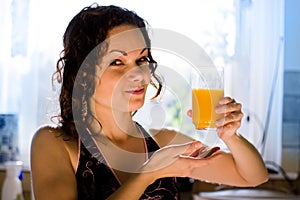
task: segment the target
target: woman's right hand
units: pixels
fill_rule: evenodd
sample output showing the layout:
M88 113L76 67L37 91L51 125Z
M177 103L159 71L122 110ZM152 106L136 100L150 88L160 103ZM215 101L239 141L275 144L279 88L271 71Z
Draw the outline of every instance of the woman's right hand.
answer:
M207 158L203 159L199 159L189 156L194 154L196 152L204 145L198 141L193 141L184 144L176 145L169 145L162 148L158 150L153 154L149 160L145 162L141 169L141 172L149 172L155 174L156 178L171 177L187 177L191 176L194 168L204 166L208 164L214 156Z

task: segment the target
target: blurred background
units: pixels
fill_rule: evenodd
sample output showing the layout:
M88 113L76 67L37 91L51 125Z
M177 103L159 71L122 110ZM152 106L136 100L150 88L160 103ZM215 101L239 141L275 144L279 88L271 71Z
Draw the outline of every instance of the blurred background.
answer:
M57 60L62 49L62 37L70 19L84 7L90 5L94 2L105 5L113 4L133 10L139 15L147 20L152 28L162 28L172 30L184 35L199 44L210 57L216 65L225 67L225 93L243 104L244 120L239 132L251 141L261 153L269 169L275 173L281 171L298 173L300 169L300 60L299 52L300 46L300 1L296 0L192 0L188 1L176 0L129 1L115 0L84 1L76 0L42 0L0 0L0 133L0 163L9 160L18 159L23 161L26 168L30 171L29 160L29 154L31 139L35 131L39 126L51 123L50 117L58 113L57 99L59 92L59 85L52 85L51 79ZM173 127L178 127L186 133L205 140L210 141L207 135L195 135L192 124L184 116L187 108L179 105L168 96L166 91L166 96L163 102L168 116L163 119L162 126ZM167 63L183 70L190 70L187 64L174 58L172 62L164 56L157 57L158 63ZM182 95L189 95L183 91Z

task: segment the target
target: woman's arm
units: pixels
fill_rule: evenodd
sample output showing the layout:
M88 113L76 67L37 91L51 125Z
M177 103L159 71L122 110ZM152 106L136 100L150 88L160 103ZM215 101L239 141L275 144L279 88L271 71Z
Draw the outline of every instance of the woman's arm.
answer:
M237 103L231 98L226 97L220 100L220 106L216 108L216 112L220 113L224 113L224 118L217 121L219 126L217 130L219 137L224 141L231 153L219 152L212 156L213 159L209 158L204 160L209 160L208 164L197 168L197 161L192 164L196 166L193 170L191 177L193 178L215 183L232 185L237 186L256 186L268 180L268 174L264 163L259 153L253 145L240 135L239 136L236 132L240 125L243 115L241 111L241 104ZM193 140L192 138L172 130L162 129L164 130L152 130L151 133L155 135L155 139L157 140L161 147L172 144L176 144ZM191 116L191 111L189 111L187 115Z
M261 156L254 146L241 136L237 134L237 130L240 126L243 115L241 111L241 104L234 101L236 100L226 97L220 100L220 104L216 109L216 113L223 113L224 117L216 121L218 127L217 130L219 136L224 142L230 150L230 154L224 153L220 153L217 159L206 168L195 170L198 174L198 176L208 181L238 186L256 186L268 180L268 174L264 163Z
M268 174L264 162L261 157L259 153L254 146L241 136L236 134L234 134L231 138L224 141L227 146L230 150L232 157L232 161L234 164L235 168L241 177L246 181L245 186L256 186L265 182L268 180ZM242 185L243 187L243 182Z
M144 191L146 187L159 178L176 176L179 177L190 177L211 182L236 186L255 186L265 182L268 178L266 169L263 161L260 155L253 145L252 145L245 139L237 134L236 131L240 126L240 122L242 118L241 105L234 102L229 98L225 98L220 101L220 106L217 112L225 113L225 117L219 121L220 125L217 131L220 137L230 149L231 153L227 153L219 151L208 158L202 159L196 159L179 156L182 155L189 155L193 152L198 150L203 145L199 142L191 142L193 139L176 131L167 129L159 130L151 130L152 134L160 146L160 150L153 154L151 158L147 164L143 166L142 173L134 175L108 199L123 199L125 194L134 198L138 198ZM186 145L175 145L184 143Z
M139 199L144 192L146 188L156 180L160 178L169 177L186 177L190 175L194 164L194 160L190 159L181 159L179 155L188 155L197 150L201 147L201 142L190 142L180 145L175 145L167 146L155 152L152 156L141 168L139 173L134 174L115 192L107 200L123 200L125 196L127 200L132 200ZM210 161L205 160L201 161L199 159L197 166L202 166L206 165Z
M235 100L228 97L226 97L220 100L220 106L216 107L216 112L220 113L224 113L224 118L218 120L217 124L219 125L217 131L220 137L228 147L232 155L232 161L234 164L235 168L240 175L246 182L246 184L250 186L254 186L262 183L268 180L268 174L264 163L261 156L255 147L244 138L241 135L237 134L237 129L240 127L243 114L241 111L242 106L240 103L236 103Z
M264 164L259 154L253 146L240 136L234 136L237 137L231 140L232 144L229 144L234 146L234 149L231 148L231 152L227 153L220 151L216 153L208 159L215 158L207 165L199 167L195 167L192 173L191 177L196 179L213 183L223 184L227 185L243 187L251 187L256 186L263 183L268 180L268 175Z
M35 199L40 200L51 200L55 199L66 200L77 200L77 188L74 169L71 162L70 156L65 147L65 144L61 136L57 137L58 133L56 129L48 127L45 127L38 130L34 136L31 146L31 169L32 183Z

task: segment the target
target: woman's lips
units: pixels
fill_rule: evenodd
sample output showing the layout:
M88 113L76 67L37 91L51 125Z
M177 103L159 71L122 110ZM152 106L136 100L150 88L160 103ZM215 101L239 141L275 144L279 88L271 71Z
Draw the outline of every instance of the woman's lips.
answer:
M125 92L130 94L134 95L137 95L144 94L145 89L143 88L136 88L138 89L128 90Z

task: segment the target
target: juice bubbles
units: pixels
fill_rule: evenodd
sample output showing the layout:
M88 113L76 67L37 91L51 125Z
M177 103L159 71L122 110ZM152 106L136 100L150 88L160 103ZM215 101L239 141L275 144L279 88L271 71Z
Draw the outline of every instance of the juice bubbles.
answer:
M218 105L218 101L224 96L224 90L222 89L192 89L192 117L193 125L194 123L196 129L214 128L216 127L215 122L215 121L223 116L222 114L216 114L214 110L217 105Z

